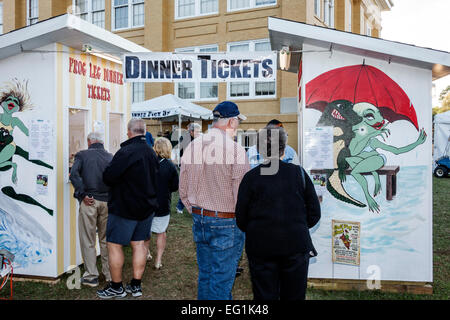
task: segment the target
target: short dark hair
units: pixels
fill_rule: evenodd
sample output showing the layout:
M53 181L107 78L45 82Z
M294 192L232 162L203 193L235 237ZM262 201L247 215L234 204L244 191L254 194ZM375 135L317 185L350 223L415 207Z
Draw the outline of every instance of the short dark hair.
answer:
M257 149L263 158L267 158L280 157L284 152L286 147L287 137L286 132L283 127L272 124L265 127L258 132ZM278 147L278 153L274 150L273 152L271 147Z
M270 120L267 124L268 125L274 125L279 127L283 127L282 121L281 123L280 121L276 119L274 119Z

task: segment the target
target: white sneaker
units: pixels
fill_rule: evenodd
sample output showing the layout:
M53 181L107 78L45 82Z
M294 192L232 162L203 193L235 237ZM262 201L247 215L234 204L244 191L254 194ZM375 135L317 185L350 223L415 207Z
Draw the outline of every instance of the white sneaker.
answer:
M149 250L148 249L147 260L148 261L150 261L152 258L152 256Z
M181 210L177 208L176 210L178 214L183 214L183 210Z

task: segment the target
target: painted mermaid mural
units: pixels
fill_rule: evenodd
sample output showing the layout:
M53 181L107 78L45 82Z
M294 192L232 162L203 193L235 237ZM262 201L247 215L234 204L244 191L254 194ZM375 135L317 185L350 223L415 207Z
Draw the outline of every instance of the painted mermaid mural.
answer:
M334 69L320 75L306 84L306 107L318 110L323 112L316 126L333 126L334 142L334 169L327 170L327 190L337 199L358 207L368 207L369 211L379 213L381 209L375 198L381 191L381 184L378 170L386 165L386 157L382 152L390 152L397 155L408 152L425 142L427 136L424 130L418 128L416 112L408 97L401 87L379 69L363 64ZM415 142L402 147L396 147L386 143L386 138L390 135L389 124L398 120L406 120L413 124L419 133ZM343 185L346 180L346 170L350 170L350 174L360 186L365 196L365 202L355 199L347 193ZM372 175L375 182L373 191L369 190L367 174Z
M53 216L53 210L46 207L29 195L17 193L14 187L1 185L0 198L0 249L6 249L14 254L16 266L25 267L30 263L40 263L51 253L52 239L45 229L34 219L14 200L42 208L44 213ZM7 175L12 184L17 186L18 182L17 173L20 169L15 160L15 156L19 156L36 165L50 169L54 167L38 160L29 160L29 153L14 142L14 130L19 128L28 138L29 134L27 126L18 118L14 116L14 113L32 109L32 105L28 91L27 82L15 79L0 88L0 102L2 113L0 113L0 174ZM33 181L21 181L21 183L29 184Z

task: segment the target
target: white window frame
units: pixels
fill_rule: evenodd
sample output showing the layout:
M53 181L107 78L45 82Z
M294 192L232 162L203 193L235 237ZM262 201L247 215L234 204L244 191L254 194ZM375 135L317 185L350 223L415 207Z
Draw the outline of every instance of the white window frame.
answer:
M319 0L314 0L314 12L315 16L319 18L320 20L321 18L321 2L323 1Z
M37 16L31 17L30 16L30 1L32 1L33 0L28 0L26 1L27 5L27 10L26 14L27 20L27 26L34 24L38 22L39 22L39 0L35 0L37 1ZM37 19L37 21L33 23L30 23L31 18L32 19Z
M278 0L275 0L275 3L270 3L266 4L258 5L256 3L257 0L250 0L249 2L249 6L235 9L231 9L231 7L230 0L227 0L227 11L230 12L245 10L252 9L261 8L266 7L275 6L278 4Z
M63 123L64 123L63 130L63 136L67 137L64 141L63 159L64 163L63 167L65 183L70 183L69 177L70 173L69 169L70 153L70 144L69 137L70 121L69 117L70 109L74 109L79 110L84 112L84 136L82 140L84 144L79 150L87 149L87 143L86 139L91 129L92 123L92 111L90 108L75 106L64 106Z
M3 2L0 2L0 35L3 34Z
M187 19L189 18L201 16L205 16L217 14L219 13L219 5L220 0L216 0L217 4L217 11L213 12L203 13L201 13L201 0L194 0L195 2L194 7L195 5L194 14L192 15L179 17L178 12L179 0L175 0L174 13L175 20Z
M86 21L93 24L93 14L94 12L92 7L93 1L94 0L86 0L87 2L87 10L86 15L87 13L87 19L84 21ZM106 25L106 5L105 3L104 9L95 11L95 12L99 12L103 11L105 16L104 18L104 22L103 26L98 26L100 27L104 29L105 29ZM75 12L76 8L76 0L72 0L72 6L74 9L74 14L80 17L81 13Z
M334 0L324 0L324 21L327 26L331 28L334 28Z
M132 103L138 103L144 101L145 101L145 82L134 82L133 81L131 90L132 94ZM138 85L143 87L143 99L138 101L135 100L135 86L139 86ZM141 92L140 89L139 92Z
M218 44L213 44L209 45L205 45L192 47L188 47L176 48L174 53L203 53L206 55L210 53L214 54L214 52L201 52L200 49L204 49L215 48L217 53L219 49ZM194 89L194 99L185 99L181 98L181 99L192 102L193 101L207 102L214 101L212 102L218 101L219 95L217 92L217 97L213 98L201 98L200 93L201 95L201 83L206 83L204 82L196 81ZM174 95L178 97L179 82L174 83ZM217 86L219 86L219 81L217 81ZM215 82L214 80L210 82Z
M104 134L106 135L105 140L105 144L103 145L107 146L108 151L112 153L111 150L110 132L111 128L110 127L110 123L111 115L118 115L122 118L120 120L121 130L120 134L121 136L121 141L125 141L126 137L126 134L125 113L121 112L117 112L111 111L109 113L108 111L107 128L107 132Z
M345 0L346 2L346 7L345 5L346 10L345 11L346 16L348 16L348 20L346 20L347 23L345 27L345 30L349 32L352 32L352 1L350 0Z
M231 82L227 82L227 99L238 100L256 100L275 99L277 96L277 82L275 81L274 95L256 95L256 83L260 81L241 81L244 82L249 83L249 96L231 96ZM230 52L230 46L234 45L238 45L249 44L249 52L255 52L255 45L258 43L262 43L269 42L270 44L270 39L266 38L267 39L261 39L242 41L235 42L231 42L227 43L227 51Z
M128 22L127 27L117 28L115 28L115 9L114 0L111 0L111 30L114 31L119 31L133 29L140 28L144 27L145 23L145 0L141 0L141 2L137 3L133 3L133 0L127 0L127 5L123 5L119 6L122 7L127 6L128 12ZM133 9L135 5L141 5L139 4L144 4L144 23L141 25L133 25Z

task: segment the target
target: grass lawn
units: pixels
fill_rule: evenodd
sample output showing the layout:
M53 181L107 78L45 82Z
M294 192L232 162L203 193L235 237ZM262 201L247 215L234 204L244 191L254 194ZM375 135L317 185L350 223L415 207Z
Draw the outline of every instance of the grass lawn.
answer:
M192 221L190 215L185 212L181 215L176 213L175 204L179 197L175 196L172 203L172 213L167 236L167 245L163 260L163 267L160 271L153 268L153 260L148 263L143 280L143 295L140 299L165 300L196 299L197 282L197 269L195 247L192 237ZM388 299L449 299L450 295L450 196L450 178L437 179L433 176L433 228L434 272L433 295L419 295L386 293L377 291L326 291L309 289L307 293L307 299L359 300ZM69 290L66 285L69 275L63 275L59 283L54 285L32 282L14 282L14 299L41 299L45 300L60 299L67 299L71 300L84 299L92 300L96 298L96 288L85 287ZM244 254L241 264L245 269L244 273L236 279L233 291L233 296L235 300L253 299L247 261ZM124 283L129 281L131 277L131 248L125 247L126 262L124 268ZM6 287L0 293L0 298L9 297L9 291ZM151 251L154 256L155 244L152 240ZM100 282L100 287L104 287L104 282ZM124 299L136 299L129 296Z

